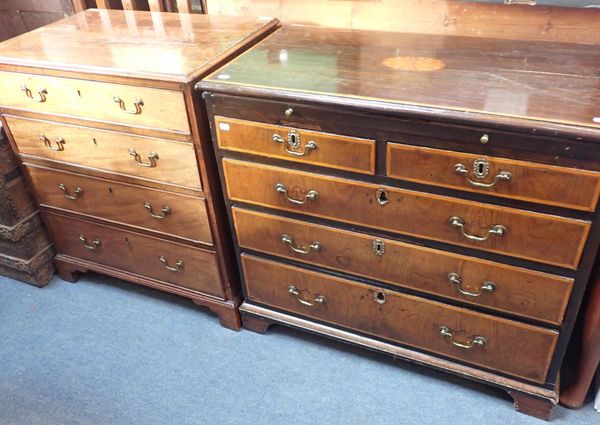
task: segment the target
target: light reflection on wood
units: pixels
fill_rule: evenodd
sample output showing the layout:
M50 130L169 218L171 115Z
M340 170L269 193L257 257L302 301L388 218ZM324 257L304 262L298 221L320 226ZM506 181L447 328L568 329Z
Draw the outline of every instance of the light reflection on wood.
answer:
M579 43L600 44L600 25L590 25L590 22L600 22L600 9L566 8L558 7L511 5L476 3L447 0L355 0L348 1L320 0L208 0L208 14L267 16L277 17L285 23L297 23L342 28L394 31L402 32L515 39L575 42ZM596 14L595 20L589 17Z

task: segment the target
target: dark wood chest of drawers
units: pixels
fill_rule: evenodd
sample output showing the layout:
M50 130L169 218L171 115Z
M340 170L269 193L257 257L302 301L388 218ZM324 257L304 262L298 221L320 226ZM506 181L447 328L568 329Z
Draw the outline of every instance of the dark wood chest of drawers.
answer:
M25 179L19 168L18 162L14 155L2 128L0 128L0 274L29 283L36 286L45 286L51 279L54 273L52 261L54 254L54 248L41 221L39 212L27 190Z
M63 279L75 280L77 273L92 270L188 297L218 314L223 325L237 330L240 325L238 307L241 301L238 279L232 264L231 247L216 168L202 102L192 89L195 82L275 29L279 22L270 19L209 17L202 15L106 10L90 10L2 43L0 49L0 103L2 118L15 151L20 157L57 250L56 265Z
M547 418L557 401L560 366L599 245L598 198L600 191L600 113L597 102L599 80L588 64L600 65L600 53L589 45L512 41L508 47L503 40L286 27L196 85L204 93L242 275L245 300L241 307L245 327L262 332L272 323L284 324L377 350L507 389L520 411Z

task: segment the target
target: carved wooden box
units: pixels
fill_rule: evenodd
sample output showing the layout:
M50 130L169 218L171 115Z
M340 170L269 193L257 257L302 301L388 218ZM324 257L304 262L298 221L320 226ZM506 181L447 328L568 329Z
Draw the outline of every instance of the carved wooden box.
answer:
M42 223L38 212L27 190L25 182L11 149L5 137L4 132L0 130L0 274L38 286L43 286L49 282L54 272L52 261L54 250Z

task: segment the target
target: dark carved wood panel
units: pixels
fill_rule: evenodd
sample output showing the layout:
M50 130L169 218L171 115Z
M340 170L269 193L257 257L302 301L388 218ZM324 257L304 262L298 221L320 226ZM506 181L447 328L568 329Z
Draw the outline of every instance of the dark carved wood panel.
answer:
M71 0L5 0L0 3L0 41L11 38L26 32L56 21L74 13L73 4Z

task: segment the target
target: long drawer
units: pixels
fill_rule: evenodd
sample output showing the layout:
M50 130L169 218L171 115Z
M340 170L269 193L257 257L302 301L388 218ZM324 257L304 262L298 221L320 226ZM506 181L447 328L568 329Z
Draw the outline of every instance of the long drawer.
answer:
M385 187L372 184L228 159L222 159L228 197L232 200L244 202L312 215L469 247L576 269L590 228L590 222L474 202L390 187Z
M267 124L217 116L215 120L215 129L219 147L228 150L242 152L317 165L368 174L375 174L375 141L371 140L334 134L300 129L277 125Z
M190 130L183 93L178 91L153 88L40 75L25 74L8 72L0 72L0 106L49 114L54 114L85 118L96 121L103 121L161 130L190 134Z
M539 203L564 207L587 211L594 211L600 194L600 173L565 167L560 167L511 159L479 155L393 143L387 143L387 175L391 177L423 183Z
M212 244L212 240L208 216L204 199L102 179L85 176L68 172L54 170L27 164L27 169L37 193L38 200L42 205L76 212L158 232L178 236L196 242Z
M118 269L131 273L155 279L220 297L224 296L215 255L213 252L128 231L53 214L45 212L45 221L56 245L58 253Z
M240 247L357 275L504 312L513 315L531 318L558 325L562 322L572 288L573 279L566 278L432 249L387 239L373 237L363 234L281 217L234 207L232 213L238 242Z
M74 126L48 121L29 119L5 115L8 125L20 153L46 159L84 166L150 180L154 180L202 190L193 144L173 142L167 140L106 131L80 126Z
M396 342L539 383L544 382L558 336L556 332L451 306L350 281L243 254L242 260L247 296L249 300Z

